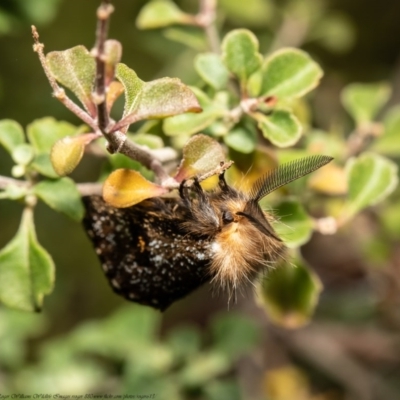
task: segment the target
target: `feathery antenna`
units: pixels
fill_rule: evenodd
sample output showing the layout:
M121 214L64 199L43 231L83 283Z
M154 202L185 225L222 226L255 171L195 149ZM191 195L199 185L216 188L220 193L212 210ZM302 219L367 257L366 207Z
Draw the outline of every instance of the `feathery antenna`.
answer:
M320 168L333 160L334 157L317 155L294 160L269 171L266 175L256 181L250 193L250 196L252 200L258 201L270 193L283 186L308 174Z

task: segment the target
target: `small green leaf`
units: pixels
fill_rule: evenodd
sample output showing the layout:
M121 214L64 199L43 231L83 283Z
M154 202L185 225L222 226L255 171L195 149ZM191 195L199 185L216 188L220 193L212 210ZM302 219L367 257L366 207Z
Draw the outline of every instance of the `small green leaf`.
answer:
M196 388L204 386L213 381L216 377L229 371L231 365L228 359L225 355L218 352L212 352L210 351L206 352L204 351L193 358L189 364L187 364L180 374L179 379L184 386Z
M384 82L379 83L369 84L362 84L356 83L346 86L342 92L341 99L343 105L347 111L354 119L358 125L373 121L377 114L390 97L391 91L390 86Z
M121 208L128 207L137 204L146 199L159 196L168 192L168 190L147 180L139 173L137 171L125 169L118 169L111 174L104 183L103 190L103 197L106 202L115 207Z
M301 97L316 87L323 74L322 70L316 62L312 60L308 54L300 50L292 48L285 48L275 52L266 59L262 68L263 78L261 88L261 95L270 95L285 99Z
M138 119L158 118L162 118L186 112L200 112L201 108L194 94L190 88L182 83L178 78L162 78L157 80L145 83L141 95L141 97L136 114Z
M220 112L212 107L208 107L198 114L183 114L167 118L163 122L163 128L166 135L171 136L181 135L182 134L191 135L202 131L211 125L215 120L221 116L221 112Z
M229 73L225 66L222 62L220 56L214 53L203 53L197 55L195 59L195 68L197 72L204 81L215 89L219 90L225 87L227 83L229 77Z
M282 202L276 207L274 207L274 214L278 215L278 220L274 224L274 228L278 234L278 235L285 243L290 248L296 248L308 242L311 236L313 229L313 223L311 218L305 211L302 205L298 201L292 200L287 200Z
M278 147L288 147L294 145L300 139L302 132L301 124L295 116L286 110L275 110L269 115L257 114L256 118L258 122L258 126L265 137Z
M256 146L257 140L256 132L253 132L242 127L239 127L232 130L224 137L224 141L226 145L237 151L245 154L249 154L254 151Z
M48 180L41 181L41 182L34 186L34 193L40 198L49 206L55 210L63 213L72 219L79 221L83 218L84 210L80 195L74 182L69 178L65 177L54 181Z
M116 72L116 77L122 84L124 88L125 98L124 112L123 116L133 113L137 107L138 103L140 99L140 93L145 83L137 76L136 72L125 65L125 64L121 63L117 65Z
M236 26L250 26L265 27L274 15L274 7L273 3L262 0L247 0L244 2L228 0L220 0L218 4L226 14L230 21L234 22Z
M257 38L251 31L244 29L237 29L228 33L223 40L222 45L222 59L229 71L236 75L243 84L245 84L252 73L261 67L262 57L258 50L259 46Z
M51 72L58 82L72 91L78 98L92 116L96 114L96 108L91 98L95 77L96 70L95 61L88 51L84 46L80 45L64 51L57 51L51 52L46 55L46 59Z
M218 142L207 136L200 134L191 138L185 146L183 150L183 158L182 160L175 178L179 182L194 177L194 176L204 174L213 170L221 164L226 159L222 148Z
M121 128L143 119L156 119L163 118L187 112L200 112L201 108L196 97L190 88L182 83L178 78L162 78L157 80L145 83L140 92L138 101L133 111L122 119L114 128L114 130Z
M129 135L130 138L136 143L147 147L150 149L160 149L164 147L164 144L162 138L156 135L151 134L147 133L138 133L134 135Z
M29 141L34 148L37 154L45 153L49 154L53 145L57 140L67 136L72 136L76 132L78 128L68 122L58 121L51 117L46 117L41 119L37 119L27 126L27 134Z
M347 204L344 212L347 217L352 216L364 208L378 203L390 195L396 189L398 182L398 169L396 164L388 159L373 153L364 153L356 159L350 159L346 167L348 179L348 184L349 190Z
M34 150L32 146L26 143L24 143L15 147L12 152L12 157L15 163L26 166L27 165L31 162L34 156Z
M374 151L388 155L396 156L400 154L400 106L398 105L389 110L385 116L383 121L384 127L384 131L383 135L379 137L373 145L372 148Z
M136 24L139 29L151 29L164 27L175 24L188 24L194 21L192 16L181 11L174 2L167 0L153 0L146 4L141 10L136 20Z
M225 354L230 359L233 361L245 353L249 351L256 345L259 338L259 331L253 320L248 317L239 314L235 315L228 314L223 314L213 318L212 325L213 347Z
M224 93L222 92L218 92L213 100L208 97L206 93L197 88L193 87L192 89L200 105L203 109L201 113L194 114L192 113L187 113L167 118L163 122L163 129L166 135L170 136L185 135L192 135L200 132L207 128L217 120L218 118L223 117L228 110L226 105L221 104L219 93Z
M352 21L345 14L329 11L331 12L325 14L323 18L320 18L308 36L308 40L317 41L327 48L330 52L343 53L349 51L354 44L356 37L356 32Z
M12 152L17 146L25 143L25 138L23 128L15 121L8 119L0 120L0 144L11 154Z
M48 117L46 118L39 119L28 125L27 130L27 135L31 144L35 151L36 156L32 164L32 167L45 176L52 178L57 178L58 174L53 169L50 159L50 153L53 146L56 141L67 136L72 136L77 132L78 128L69 123L61 121L57 121L53 118Z
M18 200L23 198L28 194L29 190L27 187L21 186L23 187L14 184L10 184L6 186L6 188L2 191L0 191L0 199L5 199Z
M275 324L288 328L299 328L307 323L312 315L317 304L322 287L322 283L316 274L311 271L303 262L297 262L296 266L286 263L272 271L267 275L263 277L258 286L258 299L270 318Z
M31 209L26 208L23 214L22 220L18 231L16 235L11 241L0 253L0 301L4 304L9 307L27 311L37 311L41 309L44 295L49 294L52 290L54 282L54 264L50 256L43 247L41 247L37 240L34 227L33 214Z
M200 30L189 30L185 27L175 26L176 27L167 28L162 31L163 35L168 39L182 44L185 46L193 49L197 52L202 52L207 50L208 48L206 40L204 33Z
M201 346L201 336L199 331L195 327L189 326L185 326L176 328L168 335L167 340L167 344L172 350L175 356L179 360L184 359L188 360L195 355L200 352Z

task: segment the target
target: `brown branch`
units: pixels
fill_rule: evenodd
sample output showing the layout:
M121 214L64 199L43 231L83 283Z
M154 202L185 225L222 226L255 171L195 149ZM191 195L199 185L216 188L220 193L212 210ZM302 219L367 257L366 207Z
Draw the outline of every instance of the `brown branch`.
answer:
M95 131L99 131L95 120L85 111L77 105L66 95L65 90L58 85L55 79L48 66L44 52L44 44L39 42L39 35L36 27L32 25L31 28L34 41L33 49L38 55L40 62L48 80L53 90L53 95L67 108L79 118L88 125Z
M107 2L103 2L97 10L97 18L96 41L94 54L96 62L95 96L96 100L98 120L99 129L107 136L106 130L109 124L109 117L106 102L106 67L104 59L105 55L104 52L107 36L110 16L114 9L112 5Z
M23 181L12 178L7 177L3 176L0 176L0 189L5 189L10 185L12 185L17 186L23 188L23 187L27 187L31 184L27 181Z
M383 127L381 123L368 123L358 126L349 136L347 143L347 148L346 157L347 159L360 154L370 143L373 139L379 136L383 133Z
M220 40L218 31L215 24L216 18L216 12L217 0L200 0L200 11L195 19L199 27L203 28L209 44L210 48L214 53L219 54L220 52Z

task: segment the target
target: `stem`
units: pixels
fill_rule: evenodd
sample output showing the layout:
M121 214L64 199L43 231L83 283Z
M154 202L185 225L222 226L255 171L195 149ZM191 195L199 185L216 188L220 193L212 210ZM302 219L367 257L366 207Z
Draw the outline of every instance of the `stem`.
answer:
M107 2L103 2L97 10L97 18L96 41L94 54L96 62L96 72L95 87L98 121L99 128L105 135L107 138L106 130L109 124L109 117L106 105L106 66L104 61L105 53L104 55L105 43L107 36L110 16L114 9L112 5Z
M367 124L360 125L351 133L347 141L347 146L346 159L356 156L362 152L368 145L372 139L377 137L381 135L383 131L382 124L378 123L365 123Z
M36 27L32 25L31 28L34 41L33 49L38 55L40 62L48 80L53 90L53 94L60 102L80 119L88 125L95 131L99 130L98 129L96 122L89 114L73 102L68 97L65 93L64 89L59 86L56 81L48 66L43 50L45 45L39 42L39 35Z
M210 48L214 53L219 54L220 52L220 40L218 31L215 23L216 19L216 12L217 0L200 0L200 11L196 18L198 25L203 28L209 44Z

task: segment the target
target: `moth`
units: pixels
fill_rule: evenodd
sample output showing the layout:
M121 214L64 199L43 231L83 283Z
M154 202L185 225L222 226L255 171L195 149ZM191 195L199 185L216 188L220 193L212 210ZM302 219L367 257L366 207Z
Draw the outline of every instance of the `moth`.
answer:
M234 290L245 281L252 281L259 274L275 263L285 252L285 245L272 226L273 216L263 211L258 203L263 198L280 187L320 168L333 159L327 156L311 156L284 164L272 170L255 182L251 190L247 193L228 185L221 173L217 189L212 192L204 191L197 180L189 188L182 183L179 190L179 197L151 198L129 208L115 208L104 202L100 196L91 196L83 198L86 209L84 226L98 256L105 274L113 290L128 300L153 307L162 311L206 282L212 281L222 287Z

